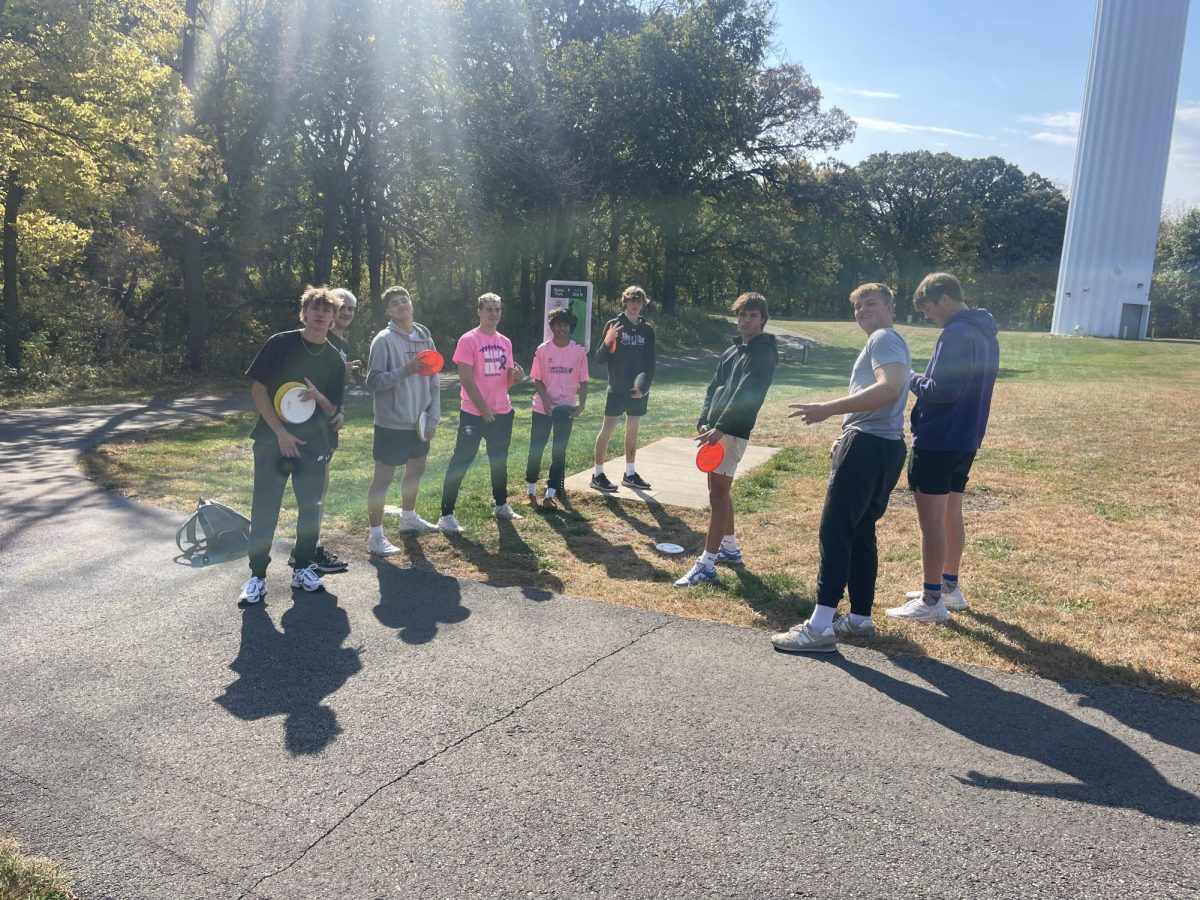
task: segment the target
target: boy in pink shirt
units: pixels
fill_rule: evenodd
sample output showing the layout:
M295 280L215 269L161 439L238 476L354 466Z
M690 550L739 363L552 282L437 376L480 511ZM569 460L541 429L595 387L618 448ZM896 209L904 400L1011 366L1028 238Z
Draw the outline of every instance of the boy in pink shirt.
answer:
M502 299L494 293L484 293L477 301L478 326L459 338L453 358L460 377L460 416L455 448L448 466L442 493L442 514L437 525L443 533L461 533L463 529L453 514L462 482L482 443L486 441L496 518L509 521L522 519L507 502L507 466L514 414L508 391L510 386L524 379L525 371L514 362L511 341L497 331L502 311Z
M526 471L527 503L536 507L536 486L546 443L553 431L552 455L543 505L550 509L556 508L558 502L565 502L564 482L566 465L566 453L574 421L585 409L588 389L587 351L579 344L571 340L570 334L576 323L575 318L567 308L561 307L552 311L548 317L552 339L541 344L536 350L530 374L535 384L529 452Z

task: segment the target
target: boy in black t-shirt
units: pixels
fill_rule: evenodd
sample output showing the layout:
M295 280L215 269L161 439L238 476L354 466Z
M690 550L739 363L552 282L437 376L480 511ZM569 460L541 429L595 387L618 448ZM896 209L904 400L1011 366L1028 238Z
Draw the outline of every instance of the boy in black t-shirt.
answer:
M292 586L310 592L324 589L313 560L316 551L325 474L332 447L332 433L341 427L346 364L326 338L342 300L329 289L308 287L300 299L300 318L303 329L275 334L264 345L246 373L253 381L250 395L260 415L251 434L254 441L254 481L249 548L250 577L239 596L239 603L254 604L268 593L265 579L284 490L290 476L298 507L298 515ZM306 385L298 398L315 402L316 408L306 420L297 422L284 421L276 411L275 396L289 381Z

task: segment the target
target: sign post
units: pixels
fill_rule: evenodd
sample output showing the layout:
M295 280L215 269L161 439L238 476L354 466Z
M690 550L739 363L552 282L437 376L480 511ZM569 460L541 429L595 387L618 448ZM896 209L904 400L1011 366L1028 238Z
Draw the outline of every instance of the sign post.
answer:
M544 340L550 340L552 336L548 325L545 320L554 309L565 306L575 316L576 323L570 337L590 352L593 293L593 283L588 281L552 281L546 281L543 323Z

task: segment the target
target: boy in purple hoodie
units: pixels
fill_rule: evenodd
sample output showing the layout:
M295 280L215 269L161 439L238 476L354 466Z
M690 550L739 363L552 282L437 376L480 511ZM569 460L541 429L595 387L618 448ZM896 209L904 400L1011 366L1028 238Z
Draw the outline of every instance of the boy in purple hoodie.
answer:
M970 469L985 434L999 361L996 321L987 310L967 308L958 278L944 272L927 275L914 293L913 308L943 330L923 375L911 374L909 388L917 398L910 417L913 438L908 473L909 486L913 490L921 533L923 589L910 592L904 605L885 610L888 617L925 622L945 622L951 610L968 609L957 579L965 540L962 503Z

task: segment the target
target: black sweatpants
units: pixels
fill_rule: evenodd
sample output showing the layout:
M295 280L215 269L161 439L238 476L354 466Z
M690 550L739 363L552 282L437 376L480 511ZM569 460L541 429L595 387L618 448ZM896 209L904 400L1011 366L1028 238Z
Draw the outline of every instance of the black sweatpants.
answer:
M878 564L876 524L886 511L888 500L902 472L907 451L903 439L892 440L851 430L843 433L833 455L832 468L819 530L820 564L817 582L817 605L836 607L848 587L851 613L869 617L873 607Z
M317 455L303 453L297 458L283 457L275 440L263 440L253 443L254 475L249 546L249 563L252 574L264 578L271 559L270 550L279 519L284 490L290 477L298 508L298 515L294 555L296 568L306 568L314 554L318 537L324 484L329 452Z
M549 415L533 412L526 472L526 483L535 483L539 480L541 465L546 444L553 432L553 439L547 485L558 491L562 491L565 478L566 454L574 422L570 414L572 408L562 408Z
M461 412L455 447L447 469L442 494L442 515L453 515L462 482L477 454L481 442L486 442L486 450L490 466L493 498L497 506L507 503L507 465L515 411L497 415L491 423L485 423L483 417Z

